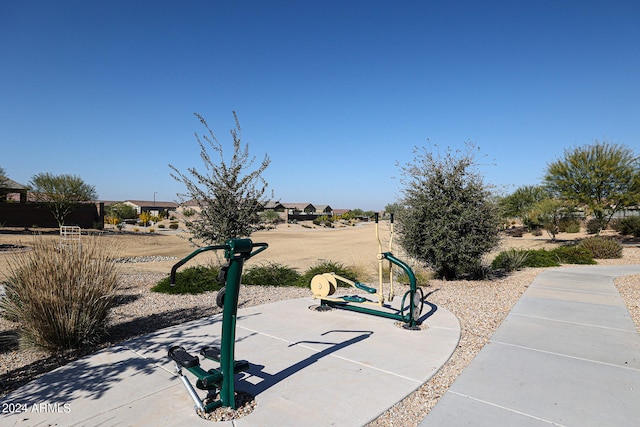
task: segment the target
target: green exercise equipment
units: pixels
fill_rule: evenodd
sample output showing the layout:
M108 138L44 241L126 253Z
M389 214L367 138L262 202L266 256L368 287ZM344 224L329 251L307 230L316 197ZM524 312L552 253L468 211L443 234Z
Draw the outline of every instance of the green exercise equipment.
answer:
M243 360L235 361L235 333L239 292L244 261L267 249L268 245L264 243L254 243L249 239L230 239L223 245L202 247L195 251L174 265L171 270L170 283L174 286L177 269L199 254L210 250L224 250L224 255L228 262L221 270L218 280L224 285L218 293L216 300L217 304L223 309L221 343L220 347L207 346L201 349L200 354L206 359L217 363L219 367L206 370L200 366L199 356L191 355L183 346L171 346L168 352L168 357L175 362L175 370L195 404L197 410L208 413L219 407L228 407L235 409L235 398L234 375L239 372L246 371L249 367L249 362ZM188 378L183 373L181 369L185 369L196 377L196 388L207 391L207 397L210 402L205 404L196 391ZM218 391L219 398L214 400Z
M377 289L358 282L350 280L332 272L317 275L312 278L310 285L314 299L320 299L320 310L332 308L353 311L396 320L402 322L402 326L407 329L418 330L421 323L419 319L424 306L424 294L421 288L417 287L415 275L410 267L403 261L395 257L391 251L394 231L393 224L393 214L390 215L391 236L389 242L389 249L386 253L382 251L382 245L379 235L379 217L376 212L375 217L376 237L378 241L378 277L379 285ZM406 274L409 279L410 289L404 294L399 311L393 312L380 310L372 307L384 307L386 301L394 301L393 266L401 268ZM342 282L352 287L372 296L372 299L359 295L351 295L331 297L335 292L338 286L338 282ZM383 290L383 279L384 261L389 261L389 294L385 296Z

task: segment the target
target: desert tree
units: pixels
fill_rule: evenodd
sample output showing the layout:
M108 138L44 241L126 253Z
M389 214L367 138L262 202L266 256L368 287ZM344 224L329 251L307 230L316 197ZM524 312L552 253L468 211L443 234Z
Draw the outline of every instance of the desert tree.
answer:
M563 158L549 164L544 177L544 183L551 192L561 198L572 201L584 209L587 215L593 215L598 222L599 229L604 229L615 213L640 202L640 160L630 147L623 145L594 141L596 143L565 150Z
M8 180L4 168L0 167L0 187L5 186Z
M477 170L477 163L474 154L476 148L472 143L467 143L464 151L453 151L450 147L443 153L429 151L425 147L414 150L415 159L401 168L403 185L400 215L398 219L399 238L400 244L407 253L431 267L440 278L451 279L476 272L482 265L482 257L498 245L498 232L501 221L498 208L491 196L490 190Z
M123 202L119 202L105 208L106 215L116 218L120 220L127 219L133 219L138 217L138 213L134 207L126 203Z
M530 229L536 228L539 224L532 214L535 206L545 200L550 198L550 193L544 186L538 185L526 185L518 188L512 193L499 199L498 203L502 209L502 215L507 218L516 218L520 220L524 226Z
M556 235L559 234L561 221L568 218L572 218L573 208L567 201L555 198L546 198L541 200L531 207L527 215L533 223L542 225L549 235L552 241L556 241Z
M71 211L81 203L97 199L97 193L94 186L84 182L79 176L66 174L56 175L49 173L40 173L33 176L30 182L31 190L37 202L45 203L50 209L59 226L64 225L65 218Z
M199 240L207 244L220 244L231 238L246 237L259 228L261 220L258 213L265 202L264 196L268 186L262 175L271 163L267 153L258 166L254 168L255 158L249 155L249 146L241 142L241 129L237 115L234 111L235 128L230 130L233 148L233 153L230 159L225 158L222 145L218 140L204 118L199 114L194 114L206 130L206 134L200 135L196 132L195 137L200 149L200 155L205 167L204 172L200 172L194 167L188 168L186 173L181 172L174 166L170 164L172 177L186 186L186 193L177 194L181 201L191 199L196 203L200 211L197 218L186 223L195 240Z

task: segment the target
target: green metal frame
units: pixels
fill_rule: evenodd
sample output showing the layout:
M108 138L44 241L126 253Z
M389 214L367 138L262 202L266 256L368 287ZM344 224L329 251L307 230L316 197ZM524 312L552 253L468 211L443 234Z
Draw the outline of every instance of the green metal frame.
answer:
M203 247L196 250L173 266L171 272L171 283L175 283L175 277L177 269L196 256L203 252L213 250L225 250L225 258L229 260L229 266L226 274L219 365L219 369L211 369L207 371L198 366L186 368L199 379L195 385L202 390L210 390L216 387L220 390L220 399L212 402L203 407L205 412L210 412L221 406L228 407L235 409L235 397L234 376L237 372L248 369L248 363L243 361L235 362L235 334L239 293L244 261L267 249L268 245L264 243L254 243L249 239L229 239L225 245Z
M325 299L321 299L321 305L333 308L346 310L368 314L392 319L404 322L407 327L414 328L421 324L416 318L416 310L419 315L419 308L415 302L416 294L419 292L416 283L416 278L411 268L404 262L396 258L391 252L386 252L381 254L383 258L403 269L409 278L410 284L410 290L406 292L401 303L401 308L405 307L406 298L409 297L409 311L405 314L404 309L399 313L395 313L387 312L366 307L357 303L351 303L348 301L338 301Z
M403 269L409 279L411 289L404 294L401 304L401 309L399 313L392 313L370 308L359 304L371 301L363 301L359 298L351 297L343 297L343 300L329 299L320 298L321 306L358 312L397 320L405 323L405 327L412 329L416 329L422 323L417 321L422 309L424 296L421 289L417 287L415 275L410 267L404 262L396 257L390 252L384 252L379 254L380 263L385 259ZM356 282L355 287L365 290L370 293L373 288L368 288ZM378 224L379 218L377 213L375 213L376 231L376 236L378 236ZM407 297L409 297L409 309L406 315L404 310ZM416 295L419 295L420 307L416 301ZM393 214L391 214L391 224L393 228ZM380 239L378 240L380 249L381 247ZM391 250L391 241L389 244L389 250ZM380 272L380 281L382 279ZM383 292L380 288L379 292Z

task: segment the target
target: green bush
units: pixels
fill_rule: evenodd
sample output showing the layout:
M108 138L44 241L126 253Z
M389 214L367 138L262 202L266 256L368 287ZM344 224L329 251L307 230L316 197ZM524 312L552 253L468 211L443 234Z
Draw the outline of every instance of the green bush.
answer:
M529 250L527 258L523 266L526 267L544 268L545 267L556 267L560 265L558 258L552 252L545 249L541 249L537 250Z
M355 272L351 269L338 262L330 261L323 261L308 269L301 277L298 282L298 286L304 287L309 286L313 277L318 274L328 273L332 272L347 279L354 281L358 280ZM339 282L339 287L344 285L340 282Z
M156 284L151 290L157 292L171 294L198 294L210 291L216 291L222 288L218 281L218 275L220 271L220 267L195 266L186 268L176 273L176 282L174 287L170 286L170 277L166 277Z
M171 222L169 226L169 228L174 230L178 229L179 225L177 222Z
M246 285L279 286L299 286L300 274L294 269L278 263L270 262L248 268L242 278L242 283Z
M599 259L608 259L621 258L623 247L618 241L608 238L594 236L585 239L580 242L579 247L583 248L591 253L594 258Z
M4 283L6 295L0 303L0 308L4 317L19 324L19 335L20 345L25 348L41 348L51 350L61 350L79 348L94 344L99 341L105 330L109 312L114 303L119 284L118 277L119 271L112 261L112 249L97 245L97 238L83 240L81 247L73 246L62 248L55 242L46 242L36 240L31 251L15 254L9 261L8 280Z
M420 287L424 287L429 286L429 281L431 277L430 273L423 270L412 269L416 280L416 285ZM410 284L409 278L407 274L404 270L401 270L396 279L397 282L403 284Z
M574 233L580 233L581 223L578 219L574 218L563 218L559 220L558 230L559 232Z
M596 262L594 261L592 252L585 248L580 246L573 245L571 246L561 246L552 250L552 252L558 259L560 263L565 264L596 264Z
M542 249L536 250L521 250L511 249L501 252L493 261L491 265L493 269L503 270L507 272L514 271L524 267L544 268L547 267L556 267L562 264L595 264L592 253L586 248L574 245L575 246L561 246L551 250Z
M588 220L586 224L586 230L587 234L596 234L600 232L603 228L599 219L594 218L589 220Z
M632 235L635 237L640 237L640 216L631 216L618 220L617 227L618 232L623 235Z
M492 262L490 267L496 270L503 270L507 272L515 271L521 269L525 264L529 256L530 251L513 248L500 252Z

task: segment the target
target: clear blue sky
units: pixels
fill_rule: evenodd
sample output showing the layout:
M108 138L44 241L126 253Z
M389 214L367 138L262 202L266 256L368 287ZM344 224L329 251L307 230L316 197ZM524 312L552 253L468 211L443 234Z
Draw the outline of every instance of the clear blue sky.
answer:
M279 201L328 204L335 208L381 209L400 195L399 166L413 159L412 148L430 144L461 149L467 140L480 147L479 159L486 182L509 192L519 186L539 183L548 163L561 157L565 149L604 139L638 149L640 140L640 1L537 0L491 1L241 1L28 1L0 1L0 165L11 179L26 185L36 173L72 174L95 186L102 200L146 199L175 200L184 187L170 177L169 163L184 171L189 167L204 170L194 135L204 130L192 113L201 113L231 154L229 130L234 126L232 111L238 112L244 141L259 161L267 153L273 161L264 176Z

